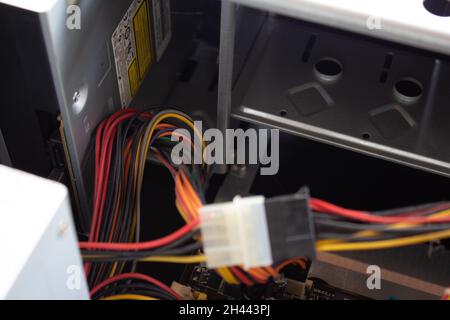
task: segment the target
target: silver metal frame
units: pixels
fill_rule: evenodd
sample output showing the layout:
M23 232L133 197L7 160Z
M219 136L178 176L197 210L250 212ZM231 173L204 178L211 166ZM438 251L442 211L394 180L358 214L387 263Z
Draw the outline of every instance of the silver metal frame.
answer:
M233 78L233 66L230 60L234 52L235 28L229 25L239 6L236 2L263 9L269 9L276 12L299 18L303 18L298 12L308 12L309 21L319 22L318 16L333 13L334 18L324 24L350 29L339 25L335 20L341 21L349 19L350 10L336 10L337 5L352 1L336 1L328 9L322 8L324 12L311 12L312 8L318 8L318 2L324 6L332 1L323 0L315 2L299 0L293 1L247 1L243 0L231 1L223 1L221 57L221 82L219 86L218 122L222 130L227 128L231 117L250 122L279 128L287 132L348 149L443 175L450 176L450 162L444 151L436 156L436 151L426 146L430 139L423 139L429 134L436 141L445 142L445 131L441 124L437 130L433 128L439 119L445 118L447 114L444 108L436 108L435 104L443 105L446 96L441 84L446 81L449 65L438 58L433 59L429 57L424 60L414 54L398 51L405 59L401 67L394 71L392 77L405 76L411 73L421 77L422 84L427 84L421 101L415 105L406 107L408 112L401 112L407 121L413 119L412 126L419 124L414 137L390 141L374 134L375 138L369 141L361 138L362 129L369 127L368 122L370 112L390 103L403 111L401 102L391 100L392 90L381 91L381 95L387 102L373 105L367 100L366 120L363 113L354 127L354 132L333 128L329 119L330 126L302 117L280 116L278 102L283 103L283 98L273 105L265 105L264 98L258 100L254 99L258 94L263 96L267 95L267 85L262 85L263 79L268 77L271 67L261 62L267 49L269 41L277 41L271 39L273 27L271 23L266 23L267 27L263 28L238 82L231 90L228 82ZM415 37L422 35L421 40L413 43L418 47L447 52L436 47L425 45L429 41L438 38L450 46L450 28L441 31L442 23L437 23L433 28L433 38L426 31L425 24L412 19L408 25L388 30L388 34L395 35L395 39L380 35L377 37L409 44L408 38L414 29ZM296 64L294 68L300 72L297 85L316 82L319 87L327 87L326 91L335 90L326 84L322 85L311 75L305 75L308 71ZM420 1L420 12L425 12L425 21L429 21L428 15L432 16L431 20L444 21L450 25L450 18L436 17L427 12ZM374 46L379 55L374 58L384 58L383 52L388 52L390 48ZM293 81L293 76L289 68L285 68L289 78L286 82ZM241 93L232 101L228 98L234 95L233 89ZM386 28L386 21L401 21L401 16L383 21ZM352 30L367 34L367 29L354 28ZM283 82L283 77L278 75L274 83ZM356 105L346 106L358 112ZM366 125L358 131L356 127L362 123ZM265 68L265 72L256 73L258 68ZM256 104L248 97L250 90ZM409 68L411 64L419 66L413 70ZM385 1L380 1L379 6L386 5ZM277 52L280 61L282 52ZM300 3L305 4L300 11ZM372 68L371 73L379 72ZM296 8L289 8L288 3ZM267 20L275 20L275 16ZM442 150L442 142L438 147ZM282 65L287 66L283 59ZM285 89L293 88L286 85ZM420 30L426 33L420 35ZM418 5L417 1L411 5ZM419 151L423 147L426 151ZM268 56L273 55L273 50Z
M369 36L446 54L450 54L450 17L441 17L428 12L423 5L425 0L315 0L224 0L283 15L336 28L363 34Z
M219 71L218 94L218 106L217 117L218 128L223 132L230 126L230 119L232 103L233 78L234 62L236 19L236 6L234 3L226 1L222 1L221 30L221 35L219 59ZM227 165L222 165L216 167L217 173L225 173L227 169ZM225 147L228 151L228 142L225 140Z

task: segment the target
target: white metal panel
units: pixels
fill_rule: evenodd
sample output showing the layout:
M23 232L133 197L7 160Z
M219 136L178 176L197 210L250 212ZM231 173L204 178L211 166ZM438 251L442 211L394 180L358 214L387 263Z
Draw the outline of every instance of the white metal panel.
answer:
M450 17L441 17L428 12L423 5L423 0L227 0L245 5L308 21L367 35L445 54L450 54ZM376 28L376 21L380 22L380 28Z
M27 10L41 13L49 10L55 5L58 0L0 0L0 3L2 3L20 8Z
M0 165L0 255L2 259L0 266L0 299L88 299L87 285L84 276L80 254L70 207L67 188L58 183ZM71 283L71 276L81 276L76 282Z

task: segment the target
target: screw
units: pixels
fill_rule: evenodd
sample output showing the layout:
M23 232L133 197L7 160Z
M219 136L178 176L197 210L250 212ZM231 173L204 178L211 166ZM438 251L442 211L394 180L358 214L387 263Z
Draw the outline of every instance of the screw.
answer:
M76 91L75 92L72 99L73 99L73 102L76 103L79 101L81 95L79 91L78 90Z

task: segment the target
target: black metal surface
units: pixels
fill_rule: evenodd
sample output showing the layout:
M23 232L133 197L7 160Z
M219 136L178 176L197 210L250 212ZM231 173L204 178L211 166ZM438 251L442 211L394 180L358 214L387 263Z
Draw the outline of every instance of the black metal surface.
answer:
M247 87L243 100L236 99L233 115L239 119L282 129L287 132L352 150L445 175L450 175L450 156L447 146L449 132L447 123L449 92L446 85L450 76L450 65L448 57L370 38L281 17L272 17L267 20L254 49L235 90L242 91L242 87Z
M52 85L52 78L38 16L36 14L0 4L0 42L2 46L0 53L0 69L2 73L0 96L0 127L14 167L45 177L50 174L52 167L46 148L46 141L54 131L58 129L57 114L58 106L54 89Z

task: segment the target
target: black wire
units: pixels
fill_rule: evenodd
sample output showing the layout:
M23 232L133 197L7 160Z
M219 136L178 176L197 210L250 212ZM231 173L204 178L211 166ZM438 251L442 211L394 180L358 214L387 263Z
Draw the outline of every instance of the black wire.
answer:
M422 205L411 206L399 208L372 212L374 214L380 216L399 215L408 213L417 212L418 215L428 215L433 214L437 212L444 211L450 209L450 202L436 202Z
M326 219L315 219L317 239L325 239L336 238L350 242L355 241L361 242L385 240L398 238L400 235L403 236L415 235L429 232L446 230L450 229L450 224L435 224L419 225L406 228L392 228L392 225L384 225L364 224L342 221L338 221ZM379 235L368 237L356 237L351 233L365 231L367 230L379 233Z
M147 283L136 283L135 281L125 280L128 282L122 284L116 283L110 285L104 289L96 293L92 298L97 299L110 296L117 294L129 293L142 294L146 296L150 296L155 298L159 298L167 300L177 300L174 296L162 289Z
M113 161L111 165L110 176L108 180L107 188L112 191L106 193L106 203L105 210L103 215L104 219L101 230L100 235L99 242L104 242L108 240L108 237L111 231L114 218L114 211L117 204L118 194L120 186L120 179L119 170L122 165L122 161L121 154L123 154L121 147L121 129L122 123L120 123L118 127L116 139L115 144L113 151L114 156ZM111 189L109 188L111 185Z
M114 222L114 218L115 210L118 204L120 185L125 181L124 170L124 151L127 140L128 132L139 119L140 114L133 115L134 116L119 124L117 130L117 134L115 138L115 146L113 151L115 155L111 167L111 172L113 175L112 183L108 181L108 190L112 191L107 193L107 199L108 206L105 215L106 217L103 229L103 241L107 241L112 230L112 226ZM122 211L118 211L119 215L116 221L122 221L122 216L125 223L119 224L118 241L129 241L129 235L131 231L131 212L127 212L121 216ZM100 269L100 278L104 279L111 273L113 264L105 265ZM135 131L133 131L132 138L134 138ZM125 268L126 266L122 264L121 268ZM139 126L140 122L137 123Z
M120 184L124 181L125 177L123 173L124 164L123 153L127 140L128 133L136 120L139 120L140 114L138 114L118 125L117 134L115 138L115 143L113 151L114 156L112 159L110 174L108 178L107 187L112 192L107 192L106 197L106 207L103 215L104 219L101 230L100 237L100 241L108 241L111 233L112 225L114 221L114 215L117 205L120 188ZM91 274L94 282L97 278L100 281L108 277L112 270L112 264L95 264ZM128 236L127 236L130 232L131 223L119 224L119 231L113 235L113 241L129 241ZM119 208L117 220L121 222L122 216L125 221L130 220L129 213L122 214L124 211ZM121 269L125 268L126 266L122 264ZM135 130L132 134L136 134ZM118 233L118 237L114 236ZM126 123L125 130L123 129ZM124 204L121 201L121 206Z
M131 178L134 177L135 165L138 150L140 142L145 130L145 122L141 124L140 123L139 128L133 137L132 154L129 171L129 177L127 188L126 204L124 212L124 220L122 223L123 227L119 234L120 234L119 239L120 238L122 242L130 240L125 238L127 238L129 234L134 210L136 207L136 194L137 193L133 192L134 188L135 180Z
M194 243L178 249L175 249L162 252L149 251L123 252L116 252L109 254L104 252L94 253L95 257L85 257L84 260L91 263L96 262L96 263L103 262L115 262L134 261L139 260L142 258L154 256L173 256L190 254L203 248L201 243Z
M329 233L323 232L325 233L320 233L317 237L318 240L336 239L343 240L347 242L370 242L377 241L395 239L399 237L392 234L381 234L376 236L366 237L356 237L351 234L345 233Z
M105 205L102 214L103 218L98 241L103 242L110 240L114 242L130 242L129 236L131 231L133 218L136 207L136 195L134 191L135 181L134 173L136 168L135 164L140 141L145 133L148 123L152 121L142 116L144 112L153 112L171 107L177 111L184 113L178 106L159 105L150 107L143 111L137 113L130 118L118 124L117 131L112 147L111 169L107 178ZM113 265L108 262L124 261L117 268L122 269L126 267L126 262L141 256L162 255L177 255L201 249L201 244L193 244L180 248L176 248L191 240L195 234L191 234L188 239L179 239L184 241L178 241L168 246L152 251L135 253L105 252L93 251L92 254L98 256L105 255L104 263L92 265L90 277L90 283L100 281L111 273ZM198 192L204 201L202 187L204 171L198 169L203 169L194 165L186 167L185 172L194 189ZM127 173L124 169L125 162L124 153L126 143L132 141L130 166ZM179 127L187 127L191 131L190 127L178 120L173 120L166 123L173 123ZM116 218L119 223L115 232L111 234L115 217L116 209L119 214ZM127 177L129 178L127 188L121 188ZM191 173L189 167L198 179L193 179ZM170 148L174 146L167 146L162 148ZM110 261L105 259L110 257Z
M450 224L432 224L418 225L405 228L392 228L392 225L386 224L381 225L377 224L365 224L355 223L343 221L336 221L325 219L318 218L314 220L316 226L321 227L326 227L334 229L340 229L352 231L362 231L369 230L379 232L392 233L396 234L398 233L402 234L407 233L423 233L428 232L445 230L450 229Z
M240 272L244 274L247 278L255 284L259 284L259 282L250 274L242 268L240 267L236 267Z
M196 192L200 197L201 200L203 204L206 202L203 195L204 193L204 192L199 183L194 179L193 178L191 174L187 169L186 166L182 166L181 165L180 170L184 170L183 171L189 180L192 186ZM194 171L195 169L195 165L193 169Z

